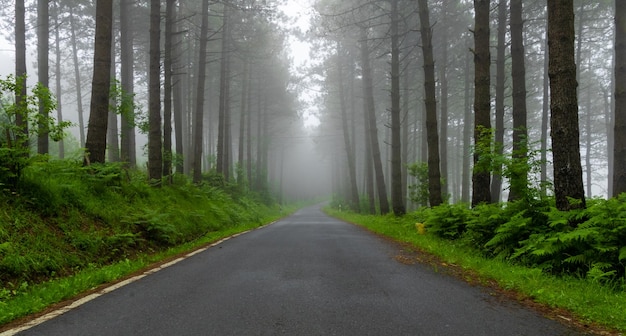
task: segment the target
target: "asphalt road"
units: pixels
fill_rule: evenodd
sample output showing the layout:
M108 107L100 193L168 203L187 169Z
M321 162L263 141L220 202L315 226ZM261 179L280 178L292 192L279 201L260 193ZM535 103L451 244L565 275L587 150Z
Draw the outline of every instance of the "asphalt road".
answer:
M359 228L325 216L317 207L312 207L267 227L237 237L93 300L60 316L23 332L18 335L151 335L449 335L579 335L579 333L512 302L493 297L484 289L471 286L448 275L437 273L427 266L402 264L394 260L401 248Z

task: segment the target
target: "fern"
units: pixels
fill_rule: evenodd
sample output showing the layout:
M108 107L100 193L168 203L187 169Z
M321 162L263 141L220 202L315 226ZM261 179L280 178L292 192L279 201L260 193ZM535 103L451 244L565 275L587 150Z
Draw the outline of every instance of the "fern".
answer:
M589 262L589 261L586 255L582 254L578 254L578 255L571 256L563 260L563 262L571 264L580 265L584 265Z
M619 250L619 254L618 259L619 261L626 260L626 245Z

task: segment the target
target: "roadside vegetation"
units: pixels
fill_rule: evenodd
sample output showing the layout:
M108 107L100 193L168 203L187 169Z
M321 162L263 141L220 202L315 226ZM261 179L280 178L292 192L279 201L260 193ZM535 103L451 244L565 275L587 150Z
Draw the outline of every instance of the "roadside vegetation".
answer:
M172 183L156 188L150 184L144 172L125 169L122 164L114 164L83 166L78 160L46 160L40 157L21 170L18 180L6 173L2 176L16 180L14 186L3 181L4 188L0 196L0 324L40 311L51 304L64 300L104 283L116 280L158 261L233 234L263 225L283 215L288 211L269 201L265 201L255 194L244 191L239 185L231 185L212 175L205 175L203 185L194 185L184 176L174 176Z
M597 324L622 332L626 331L626 195L608 200L596 199L588 201L587 208L567 212L557 210L553 199L548 197L532 197L509 203L481 205L471 209L467 204L442 205L430 208L425 207L401 217L366 215L336 210L340 207L336 201L328 212L332 215L363 226L372 231L405 243L420 251L437 257L446 265L455 265L477 277L484 283L497 282L498 287L518 294L517 299L531 299L548 307L564 309L584 324Z

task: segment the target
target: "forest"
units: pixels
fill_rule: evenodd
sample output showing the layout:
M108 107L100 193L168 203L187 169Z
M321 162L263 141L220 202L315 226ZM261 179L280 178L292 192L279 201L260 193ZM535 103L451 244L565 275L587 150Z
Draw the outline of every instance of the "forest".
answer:
M463 243L485 256L537 268L554 275L573 274L623 289L626 269L626 8L617 1L549 0L417 0L199 0L195 1L157 0L1 0L0 11L3 41L0 45L0 177L2 209L0 239L1 298L15 297L27 284L59 275L68 275L95 263L103 265L140 253L187 242L207 232L224 229L217 224L200 224L204 215L235 225L240 221L259 224L284 212L283 206L319 197L332 196L331 207L346 212L404 218L414 232L415 221L435 236ZM29 233L40 229L68 243L63 247L48 246L44 251L29 250ZM82 257L63 262L63 253L78 252Z

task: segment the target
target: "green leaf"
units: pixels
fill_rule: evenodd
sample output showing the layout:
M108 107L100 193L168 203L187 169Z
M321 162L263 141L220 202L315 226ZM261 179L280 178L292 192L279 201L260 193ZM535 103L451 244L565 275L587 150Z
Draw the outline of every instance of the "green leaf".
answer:
M623 261L621 260L626 260L626 246L622 247L619 251L619 255L618 260Z

